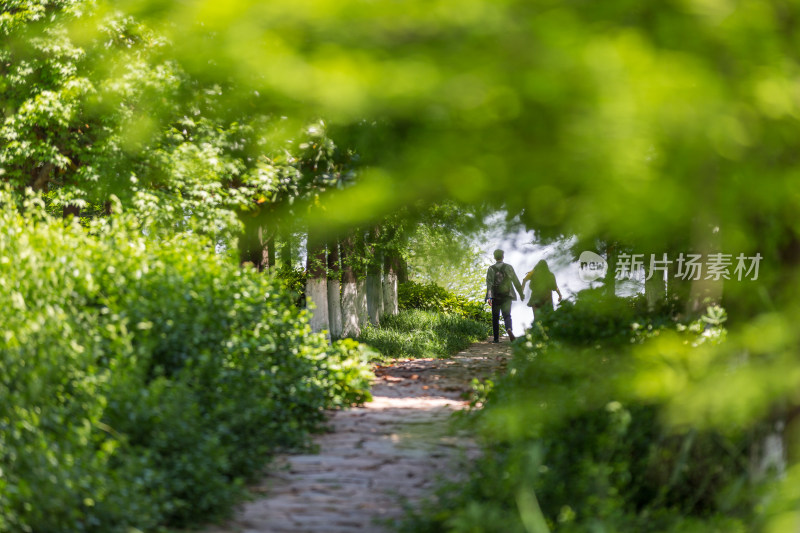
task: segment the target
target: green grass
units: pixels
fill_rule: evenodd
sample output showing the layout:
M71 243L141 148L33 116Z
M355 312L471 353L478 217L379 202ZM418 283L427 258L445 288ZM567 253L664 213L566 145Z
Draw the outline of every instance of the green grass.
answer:
M367 344L386 358L414 358L433 357L444 358L463 350L476 341L485 340L489 334L488 328L479 322L454 315L416 309L402 311L397 315L384 316L379 327L368 326L357 340Z

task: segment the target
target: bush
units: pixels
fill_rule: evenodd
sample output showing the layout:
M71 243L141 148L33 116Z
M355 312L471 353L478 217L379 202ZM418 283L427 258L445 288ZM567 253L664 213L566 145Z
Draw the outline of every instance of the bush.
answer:
M456 315L414 309L402 311L396 316L388 315L384 316L380 327L367 326L358 340L368 345L387 358L447 357L464 349L474 342L487 339L489 332L484 324Z
M620 302L628 306L627 319L637 321L591 344L591 330L567 325L557 310L518 342L508 373L491 387L482 411L475 411L472 421L484 445L484 453L474 466L469 483L442 487L436 506L406 521L405 531L502 532L527 532L545 525L552 531L575 532L598 531L729 531L740 532L752 530L754 512L760 501L759 485L751 476L751 446L766 433L760 425L731 426L724 432L696 426L672 426L664 416L663 400L639 396L632 384L638 365L629 346L645 348L659 333L675 336L675 343L700 356L699 347L724 340L724 311L710 307L706 318L687 324L670 323L670 316L641 316L635 302ZM579 303L563 312L570 316L591 311ZM665 326L650 328L640 326L645 319ZM621 324L619 317L608 317L609 324ZM590 327L601 328L601 320Z
M536 319L543 326L548 336L560 341L578 345L613 344L624 344L630 342L632 334L632 325L636 324L640 327L651 330L667 327L675 327L677 311L672 308L672 303L665 303L653 310L648 310L644 295L631 298L620 297L608 298L598 289L580 291L577 295L575 302L567 300L562 301L556 310L543 309L538 312Z
M34 198L21 207L9 193L0 192L0 300L9 303L0 310L4 331L0 344L0 382L5 394L0 406L0 531L103 532L159 529L162 525L181 526L227 513L246 479L259 473L271 454L281 448L306 444L308 433L321 427L323 409L345 406L368 398L367 350L350 340L328 346L323 336L311 334L304 312L295 308L292 296L276 281L239 266L212 251L206 242L194 237L151 238L123 215L92 225L91 234L77 224L48 219Z
M450 293L445 289L434 284L420 284L409 281L398 285L398 304L400 310L415 309L437 312L454 315L485 324L491 329L491 312L487 310L486 304L482 301L475 301Z
M306 298L305 293L308 274L304 269L298 268L293 268L286 265L282 265L275 270L275 276L289 292L293 296L296 307L300 308L304 308L306 304Z

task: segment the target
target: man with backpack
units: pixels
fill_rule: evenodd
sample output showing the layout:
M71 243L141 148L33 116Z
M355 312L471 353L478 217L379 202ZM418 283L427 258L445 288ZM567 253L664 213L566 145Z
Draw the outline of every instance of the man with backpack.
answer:
M494 251L495 264L489 267L487 274L487 290L486 299L490 302L492 310L493 342L499 343L499 317L502 312L506 330L511 341L515 339L512 329L511 302L517 299L516 293L519 293L521 300L523 296L523 289L512 266L503 262L504 251L499 249Z

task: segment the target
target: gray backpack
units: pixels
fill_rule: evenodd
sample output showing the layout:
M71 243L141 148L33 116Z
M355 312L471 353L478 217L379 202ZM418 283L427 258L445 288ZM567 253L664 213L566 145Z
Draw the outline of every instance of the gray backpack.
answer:
M511 281L504 268L503 269L504 264L499 265L493 265L494 271L494 278L492 288L492 290L494 297L508 297L511 287Z

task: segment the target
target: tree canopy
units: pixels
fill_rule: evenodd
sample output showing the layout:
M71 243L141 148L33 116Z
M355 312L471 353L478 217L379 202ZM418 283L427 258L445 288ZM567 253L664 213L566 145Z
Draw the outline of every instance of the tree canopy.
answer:
M487 201L506 206L544 234L580 233L651 243L720 226L723 245L747 252L758 248L778 259L796 236L792 217L796 204L793 142L799 103L792 88L797 67L795 9L790 2L715 2L680 0L653 5L622 1L608 3L485 1L378 3L361 1L255 2L41 1L7 2L3 20L4 115L2 164L5 180L42 187L44 182L62 186L65 200L135 191L144 181L157 190L178 192L198 209L258 202L291 179L282 171L287 140L297 141L304 125L323 117L362 158L360 185L330 195L312 220L345 225L364 222L418 199L452 198L468 203Z

